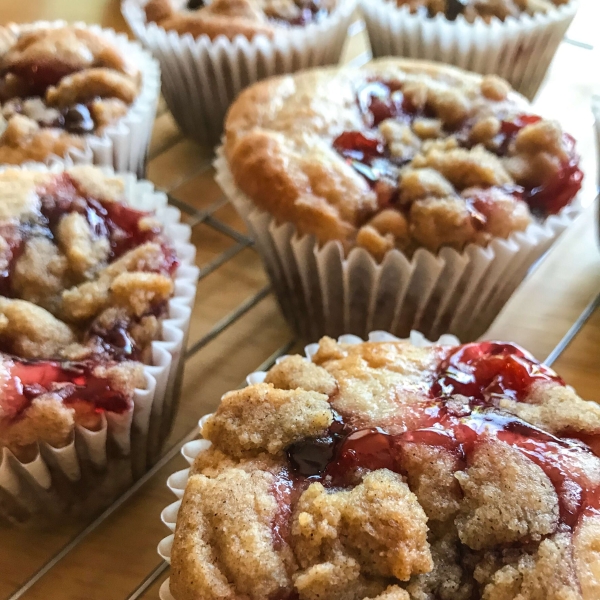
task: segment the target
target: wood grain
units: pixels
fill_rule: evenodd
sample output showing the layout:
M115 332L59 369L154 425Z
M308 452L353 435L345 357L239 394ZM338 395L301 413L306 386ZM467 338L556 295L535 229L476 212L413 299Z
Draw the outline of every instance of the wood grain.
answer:
M595 193L595 157L589 107L591 93L600 83L600 71L587 69L586 64L597 64L597 52L562 44L535 105L542 114L559 118L576 137L588 175L582 201L588 208L512 298L489 331L489 337L519 341L542 359L553 349L592 298L600 291L600 258L595 227L595 207L590 207ZM257 254L250 246L237 251L236 242L205 223L197 223L200 214L217 203L222 195L212 176L211 151L184 138L161 101L149 155L148 178L190 208L183 219L193 224L198 266L205 268L224 252L236 250L235 256L201 281L198 289L189 336L190 347L210 331L213 326L268 283ZM25 600L59 599L70 600L125 599L160 562L155 549L159 540L168 533L158 518L162 509L174 499L165 486L167 476L186 465L178 455L161 468L139 491L23 596ZM166 449L171 447L194 427L199 417L215 408L223 392L241 385L246 374L293 338L272 296L268 296L186 362L181 405ZM17 589L84 525L72 523L52 531L0 530L0 599ZM24 0L0 4L0 19L4 22L63 17L124 29L118 1ZM600 402L600 313L594 314L554 367L586 397ZM588 36L597 0L584 0L572 31ZM357 28L345 51L344 62L360 58L367 49L364 33ZM213 215L234 229L244 234L243 222L229 204L219 207ZM141 596L146 599L156 598L162 577Z

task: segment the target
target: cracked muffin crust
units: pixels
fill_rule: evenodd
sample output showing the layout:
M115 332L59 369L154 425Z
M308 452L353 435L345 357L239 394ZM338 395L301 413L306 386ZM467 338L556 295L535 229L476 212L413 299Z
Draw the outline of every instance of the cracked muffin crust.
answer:
M221 35L233 40L238 35L251 39L256 35L274 36L276 32L297 26L303 26L320 21L330 13L337 6L337 0L216 0L206 3L202 0L150 0L144 7L147 22L153 22L168 31L174 31L181 35L188 33L195 37L206 35L212 40Z
M86 135L102 135L106 128L116 123L125 115L140 92L141 78L139 70L133 65L106 39L86 29L69 26L54 28L9 27L2 28L0 45L0 163L17 164L27 161L43 161L53 155L64 157L70 149L84 150Z
M176 600L216 599L283 600L595 600L600 595L600 407L579 398L555 373L513 343L486 342L453 346L416 347L405 341L347 345L324 337L312 359L288 356L266 374L265 381L225 395L217 411L205 422L202 433L213 445L198 454L190 474L178 517L172 549L170 590Z
M582 178L573 138L562 131L558 123L531 114L528 102L495 75L483 77L433 63L396 59L376 60L362 69L318 69L257 83L243 92L231 108L226 121L225 156L235 184L258 208L272 214L278 222L292 222L300 235L313 234L320 243L338 239L346 250L356 246L365 248L379 261L394 247L409 255L421 246L435 253L444 246L461 250L470 243L486 246L493 238L506 238L570 204L580 187Z
M74 423L93 430L101 425L104 412L123 413L131 409L135 389L146 387L142 364L152 364L152 342L162 336L161 325L174 290L174 277L178 264L176 253L154 216L126 205L124 182L119 178L105 175L99 168L85 166L54 172L8 168L0 173L0 380L0 446L6 446L21 459L28 459L41 440L59 448L70 442Z
M398 7L407 6L412 13L422 14L423 16L434 17L440 13L450 20L455 20L460 14L469 22L474 22L478 17L487 22L491 22L494 18L504 21L508 16L517 18L523 14L534 15L538 13L546 13L563 4L567 4L570 0L394 0Z

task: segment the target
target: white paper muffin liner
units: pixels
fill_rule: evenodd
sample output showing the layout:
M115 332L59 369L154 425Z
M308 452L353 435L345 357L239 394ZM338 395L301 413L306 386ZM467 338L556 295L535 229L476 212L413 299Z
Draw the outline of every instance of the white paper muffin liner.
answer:
M556 51L577 10L578 0L573 0L547 13L525 14L518 18L510 17L503 22L495 17L489 24L480 18L469 24L461 14L455 21L450 21L441 13L432 18L416 14L411 14L407 5L398 8L393 0L360 0L367 27L374 57L390 55L443 62L482 74L494 73L503 77L519 92L531 99L535 96Z
M71 443L59 449L42 443L34 460L23 463L6 447L0 449L0 521L44 523L59 515L88 516L106 505L144 472L157 458L171 424L180 381L187 335L199 271L195 264L195 246L189 243L191 228L180 222L180 211L167 204L166 194L156 191L150 182L136 179L132 174L121 175L128 204L140 210L153 211L162 224L165 233L175 248L180 264L176 272L174 294L168 304L168 315L162 320L162 339L152 342L152 364L144 367L146 387L135 391L132 409L124 414L105 412L101 429L93 432L77 425L74 429ZM38 164L30 164L27 168L43 171L62 172L64 165L56 164L49 168ZM112 176L113 170L107 167L104 172Z
M104 29L96 25L87 25L83 23L74 23L75 27L86 29L106 39L115 46L128 61L139 69L142 79L139 93L124 117L104 130L102 135L85 135L86 148L82 151L74 148L67 157L73 162L112 167L116 172L132 172L142 176L145 171L145 163L152 132L161 85L159 63L137 42L129 40L125 34L117 33L111 29ZM38 28L56 28L66 26L66 21L39 22L23 25L10 25L9 29L15 31L26 31ZM47 163L51 164L56 157L50 157Z
M189 477L189 468L171 474L167 481L167 486L173 494L177 497L177 501L166 507L161 514L161 520L171 532L175 531L177 516ZM442 335L437 342L431 342L420 333L412 330L409 336L403 339L419 347L429 346L435 344L450 346L460 345L460 341L452 335ZM197 439L186 443L181 450L181 454L191 467L197 456L211 447L211 442L203 439ZM170 563L174 535L170 534L159 542L157 549L158 554L166 561ZM383 331L374 331L369 333L366 339L371 342L400 341L400 338ZM246 379L247 384L251 385L263 382L267 374L264 370L250 373ZM160 600L176 600L172 595L169 588L169 578L161 585L159 593ZM346 334L338 337L338 343L357 344L364 342L362 338L350 334ZM318 343L311 343L304 348L307 361L318 351ZM198 424L201 432L204 423L212 414L208 414L201 418ZM281 356L276 362L280 362L287 357Z
M194 39L191 34L179 35L172 31L168 32L154 23L146 23L143 8L146 0L124 0L121 11L135 35L160 62L163 76L162 91L168 106L182 131L202 144L213 146L219 142L227 109L241 90L253 83L270 76L296 72L301 69L338 63L357 0L340 0L337 8L320 22L278 32L272 40L260 34L251 40L239 35L232 41L221 35L212 42L206 34Z
M269 213L259 210L235 184L223 151L219 149L215 163L217 182L245 220L263 261L286 319L304 339L317 339L323 335L335 337L347 332L364 337L371 330L384 330L405 338L411 330L418 330L432 340L444 333L454 334L466 342L476 339L485 332L529 270L581 211L577 201L540 223L531 224L524 232L516 232L507 239L496 238L486 247L470 244L462 253L450 248L442 248L437 255L421 247L410 259L398 250L390 250L380 264L363 248L354 248L345 256L340 242L332 241L320 246L313 236L299 236L291 223L278 224Z

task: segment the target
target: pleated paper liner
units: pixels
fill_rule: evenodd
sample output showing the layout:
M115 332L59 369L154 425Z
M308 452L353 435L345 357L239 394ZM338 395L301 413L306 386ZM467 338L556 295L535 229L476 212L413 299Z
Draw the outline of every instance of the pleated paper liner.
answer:
M174 295L168 303L168 315L163 319L161 339L152 342L152 364L144 366L146 386L135 391L132 409L124 414L106 412L100 429L94 432L77 425L73 430L71 443L58 449L42 443L35 456L30 462L20 462L7 448L3 448L0 457L0 521L39 525L57 521L57 516L88 517L107 505L155 462L159 456L162 444L171 426L180 383L186 339L199 271L194 264L195 248L189 241L191 233L190 226L180 223L180 212L167 204L166 194L155 191L150 181L137 181L134 175L123 175L128 204L140 210L154 211L176 251L180 264L175 275ZM65 166L55 164L50 170L60 172ZM39 170L47 170L43 165L28 165ZM106 168L107 175L113 171Z
M139 93L126 114L114 124L106 128L100 136L90 134L83 136L87 146L83 152L78 149L72 150L67 157L57 157L62 159L67 158L76 163L92 163L96 165L112 167L116 172L132 172L142 176L145 171L145 163L154 123L161 82L159 64L138 42L129 40L125 34L116 33L113 29L104 29L96 25L87 25L83 23L74 23L75 27L85 29L108 40L121 52L123 56L140 70L142 79ZM9 25L8 31L27 31L40 28L55 28L67 26L66 21L39 22L23 25ZM7 33L5 28L0 28L0 38Z
M291 223L278 224L269 213L259 210L236 186L223 153L220 148L215 163L217 182L245 220L258 249L286 319L304 339L317 339L323 335L338 336L345 332L363 337L373 330L384 330L405 338L411 330L418 330L432 340L448 332L467 342L478 338L485 332L532 266L548 249L580 212L577 201L540 223L533 223L523 232L514 233L507 239L496 238L487 247L471 244L462 252L443 247L437 255L421 247L410 259L398 250L390 250L380 264L365 250L356 247L345 256L341 244L335 240L320 246L313 236L299 236Z
M534 97L542 82L555 53L576 13L578 2L573 0L545 13L524 14L519 17L509 17L504 21L495 18L488 24L481 17L471 24L461 15L454 21L450 21L441 13L432 18L419 14L412 14L407 5L398 8L394 0L360 0L361 8L365 19L374 57L399 56L417 59L424 59L447 63L482 74L494 73L503 77L518 91L530 99Z
M340 0L335 10L320 22L281 31L272 39L259 35L250 40L240 35L231 41L223 35L212 41L206 34L195 39L190 34L180 35L172 31L166 31L155 23L146 23L143 8L144 0L124 0L121 11L135 35L160 62L163 76L163 93L169 108L182 131L204 145L213 146L219 142L227 109L241 90L253 83L270 76L298 71L305 68L338 63L357 0Z
M166 507L161 514L161 520L171 531L175 531L177 516L189 477L190 468L186 468L171 475L167 481L167 485L171 492L177 497L177 501ZM191 467L197 456L211 447L211 442L203 439L198 439L187 443L182 447L181 454ZM441 336L437 342L431 342L418 332L412 331L406 340L419 347L435 344L454 346L461 343L455 336L445 335ZM165 560L170 563L171 553L174 535L172 534L161 540L157 548L158 554ZM373 331L365 338L372 342L399 341L401 339L383 331ZM263 382L267 373L262 370L251 374L246 378L247 384L250 385ZM159 594L161 600L176 600L170 591L168 578L161 586ZM339 343L352 344L358 344L364 342L360 337L346 334L338 338ZM318 343L313 343L305 346L305 356L308 361L318 351ZM209 414L200 419L199 426L201 431L204 423L211 415ZM286 357L280 357L276 362L278 363Z

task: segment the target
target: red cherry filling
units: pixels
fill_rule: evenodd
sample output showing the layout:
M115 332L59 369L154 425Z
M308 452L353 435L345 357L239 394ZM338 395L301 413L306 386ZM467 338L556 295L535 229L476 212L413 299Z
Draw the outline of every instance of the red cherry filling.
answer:
M581 188L583 179L583 173L579 167L579 157L575 151L575 140L568 134L563 134L563 141L568 153L568 159L562 163L561 168L549 181L538 187L527 190L524 199L529 205L534 214L548 215L557 213L563 208L569 204Z
M355 485L365 472L385 468L406 476L403 456L407 445L433 446L451 453L456 459L457 469L464 469L469 465L479 444L494 438L515 448L542 469L554 486L559 500L561 521L567 526L575 527L581 517L591 513L600 513L600 484L593 479L600 455L600 433L586 434L565 430L557 437L493 406L500 397L524 401L533 383L545 381L565 385L561 378L517 345L497 341L461 345L441 364L438 377L431 389L431 402L410 407L412 429L399 434L390 434L381 428L353 430L338 416L326 437L301 440L287 448L288 459L294 473L309 480L317 480L330 487L345 487Z
M82 194L76 183L67 173L63 173L47 188L40 190L40 195L42 207L41 211L53 235L60 220L66 213L75 212L84 215L94 234L98 237L107 237L110 242L111 251L110 258L115 260L131 249L157 238L161 233L159 227L142 227L142 220L152 214L131 208L118 202L110 202L98 200ZM172 251L168 250L167 264L164 270L170 273L174 269Z
M578 442L557 438L513 416L491 409L483 410L476 408L467 416L455 416L443 402L429 410L423 428L396 435L390 435L379 429L359 430L347 437L341 445L334 460L329 463L321 478L330 486L345 486L354 482L356 475L362 472L385 468L405 475L402 459L404 445L409 444L436 446L452 452L463 465L468 465L478 445L487 439L495 438L515 448L541 468L555 487L559 500L561 521L569 527L574 527L583 515L600 512L600 486L587 476L586 468L590 460L596 460L589 448Z
M447 397L457 393L489 404L497 397L507 397L514 400L524 401L533 383L544 381L552 381L564 385L563 380L550 369L541 364L531 355L523 349L513 344L494 342L485 342L461 345L442 363L440 376L431 388L431 397Z
M4 70L2 74L11 73L22 79L27 84L29 95L34 96L43 96L48 87L57 85L62 78L80 70L66 63L62 63L56 60L46 60L44 61L32 62L13 65L9 68Z
M563 142L568 158L563 162L559 171L548 181L539 187L525 189L522 197L528 204L533 213L543 217L548 215L557 213L571 202L581 187L584 173L579 169L579 157L575 150L575 141L573 137L564 132ZM502 120L500 133L495 137L496 154L500 156L506 156L512 143L521 129L525 126L540 122L541 116L522 114L511 120Z
M127 360L143 360L142 348L138 346L131 333L132 327L140 324L145 317L152 316L159 318L165 316L167 312L167 303L160 303L151 310L138 318L127 317L120 319L107 328L95 321L90 326L84 338L84 343L94 349L94 355L101 357L108 357L112 360L120 361Z
M357 90L357 104L370 131L345 131L333 141L333 148L360 174L366 179L377 194L380 208L386 208L395 203L398 193L399 168L410 161L411 157L399 159L391 155L385 142L378 136L377 127L388 118L411 124L416 117L436 117L429 106L418 109L402 94L402 82L372 80ZM556 213L569 204L581 187L583 175L578 166L579 158L575 151L575 142L571 136L564 134L563 141L569 157L555 176L541 186L534 188L523 188L516 186L509 190L517 199L526 201L534 214L544 217ZM521 114L511 119L502 120L500 131L491 144L490 150L501 157L507 156L512 143L522 128L540 121L541 117L535 115ZM489 213L493 208L491 197L481 193L475 198L467 198L467 205L472 214L474 226L478 229L485 229ZM468 118L454 132L459 145L468 148L472 146L469 135L473 124Z
M84 195L79 189L75 181L67 174L63 173L50 185L38 191L41 203L40 211L42 218L39 223L31 222L15 225L8 223L0 224L0 236L5 242L4 247L0 249L0 294L8 297L12 296L11 287L11 279L15 261L19 256L25 242L32 237L44 237L53 240L60 221L66 214L74 212L84 216L95 236L108 238L110 245L109 261L115 260L130 250L147 242L154 241L160 243L163 253L163 260L157 271L173 276L179 264L175 251L162 235L159 226L148 226L142 222L152 213L143 212L117 202L106 202ZM148 266L143 265L144 270L148 270ZM156 266L151 267L156 271Z
M92 404L97 412L106 412L123 413L130 408L131 402L124 394L112 389L110 380L93 374L94 365L83 362L25 361L4 355L3 366L7 373L3 391L0 401L0 413L8 418L18 418L34 399L47 392L57 393L66 405L81 401Z
M387 119L394 119L406 122L410 122L421 113L415 109L408 99L405 98L401 90L402 86L401 82L395 81L371 81L360 88L357 93L357 97L358 105L370 126L374 128L379 126L380 123Z

